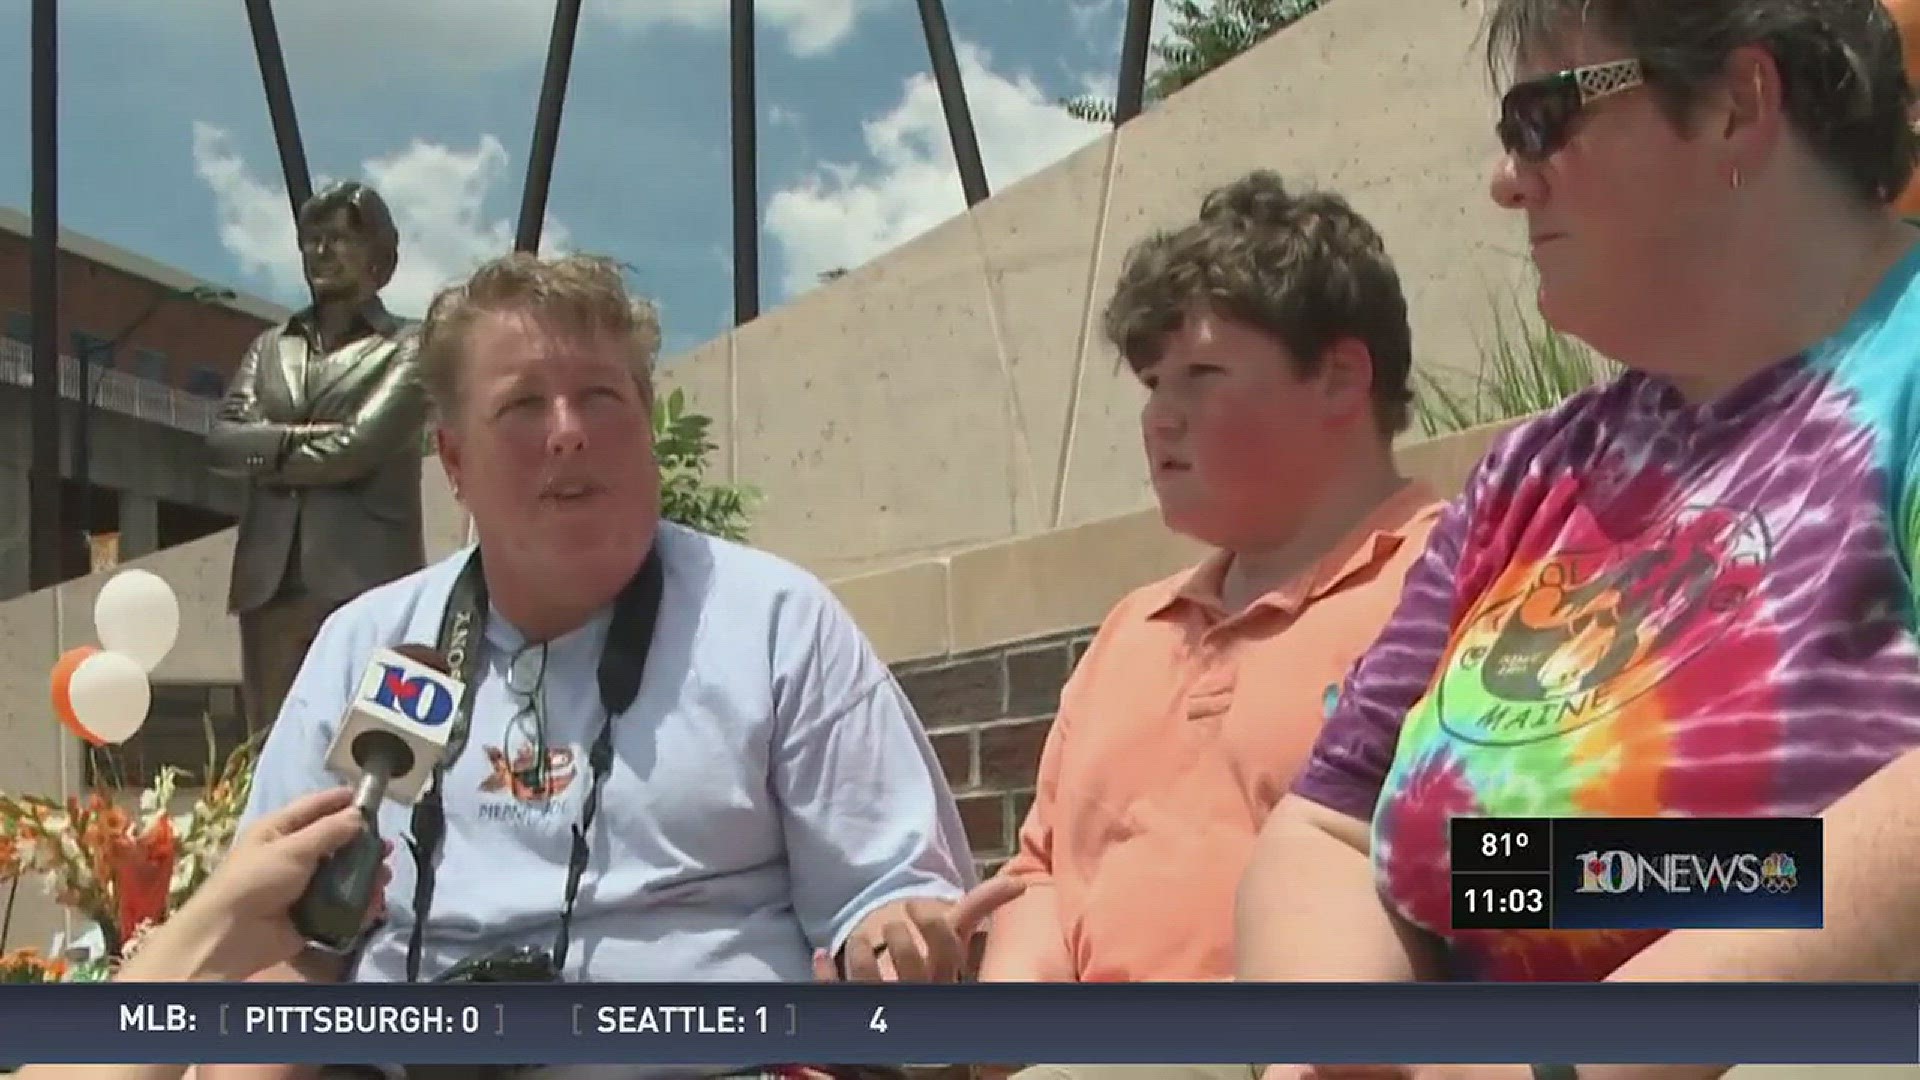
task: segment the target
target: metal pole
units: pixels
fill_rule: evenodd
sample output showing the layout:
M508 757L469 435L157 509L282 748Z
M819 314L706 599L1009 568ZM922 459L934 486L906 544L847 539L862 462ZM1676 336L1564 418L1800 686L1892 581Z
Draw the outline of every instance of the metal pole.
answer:
M50 587L62 580L63 551L60 416L58 271L57 0L33 0L31 19L31 172L32 234L31 256L32 362L29 487L29 535L30 587L36 590Z
M941 0L918 0L919 11L926 38L931 66L941 100L949 134L967 204L971 207L989 198L989 191L977 139L972 122L953 41Z
M0 953L4 953L10 936L11 924L19 886L20 874L16 873L10 880L4 912L0 917Z
M555 14L534 130L515 243L516 250L530 252L538 251L557 145L561 117L581 7L581 0L556 0Z
M757 115L755 61L755 0L731 0L731 62L733 266L735 325L743 325L758 316L760 298L759 237L757 182Z
M295 217L312 194L310 174L296 120L290 87L270 0L246 0L249 22L289 199Z
M1128 0L1123 35L1114 120L1116 127L1140 114L1144 104L1145 72L1150 43L1150 29L1155 0Z
M90 456L91 414L94 400L93 385L93 347L90 342L87 348L75 348L79 377L79 393L76 411L71 462L71 470L79 495L78 519L74 524L83 537L90 537L92 521L92 491L90 473ZM111 355L106 362L111 364Z

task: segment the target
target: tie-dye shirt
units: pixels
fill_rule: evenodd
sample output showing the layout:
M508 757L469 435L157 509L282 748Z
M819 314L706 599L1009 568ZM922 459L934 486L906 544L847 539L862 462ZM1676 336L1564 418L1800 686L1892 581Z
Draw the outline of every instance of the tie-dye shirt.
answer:
M1351 672L1296 789L1306 799L1373 823L1375 881L1390 909L1447 942L1452 976L1482 981L1601 980L1660 935L1656 932L1451 931L1447 824L1453 816L1815 815L1891 760L1920 745L1920 667L1913 571L1920 535L1920 252L1910 251L1840 333L1803 355L1779 363L1708 405L1688 405L1665 380L1631 372L1503 435L1438 524L1383 635Z

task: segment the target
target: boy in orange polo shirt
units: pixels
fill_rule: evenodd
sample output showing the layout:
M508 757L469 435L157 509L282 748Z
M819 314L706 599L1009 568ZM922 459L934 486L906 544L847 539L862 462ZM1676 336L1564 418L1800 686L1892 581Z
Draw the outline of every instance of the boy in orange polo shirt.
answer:
M1259 171L1208 195L1196 222L1146 239L1132 250L1104 317L1105 330L1147 391L1141 426L1155 492L1168 527L1220 549L1196 568L1136 591L1111 611L1065 690L1043 755L1036 798L1005 874L1030 879L1032 887L996 915L980 973L984 981L1213 981L1233 978L1234 893L1260 827L1301 766L1344 675L1386 621L1440 506L1432 493L1398 474L1391 449L1410 412L1410 331L1400 283L1377 232L1338 195L1288 192L1278 176Z

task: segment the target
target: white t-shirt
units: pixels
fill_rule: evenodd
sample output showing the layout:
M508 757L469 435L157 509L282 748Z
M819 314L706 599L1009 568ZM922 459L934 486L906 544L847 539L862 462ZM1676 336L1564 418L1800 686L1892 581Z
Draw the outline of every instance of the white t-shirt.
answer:
M771 555L663 522L657 540L665 568L661 611L637 701L613 722L615 761L606 782L573 922L568 981L808 981L814 947L837 948L863 917L882 904L910 897L956 898L976 882L967 839L931 745L903 692L834 596L810 574ZM446 777L446 827L419 974L424 981L464 959L509 945L552 946L564 893L571 834L591 780L587 752L604 721L595 678L610 613L546 646L544 679L545 780L524 767L537 761L538 726L508 685L507 666L526 641L494 611L488 620L468 742ZM466 551L354 599L325 622L300 671L260 760L247 813L249 820L314 790L339 785L323 764L337 725L374 650L404 643L434 645L448 593L471 552ZM386 924L367 940L352 977L359 981L402 981L413 915L414 867L406 846L411 808L389 803L381 811L382 833L396 842Z

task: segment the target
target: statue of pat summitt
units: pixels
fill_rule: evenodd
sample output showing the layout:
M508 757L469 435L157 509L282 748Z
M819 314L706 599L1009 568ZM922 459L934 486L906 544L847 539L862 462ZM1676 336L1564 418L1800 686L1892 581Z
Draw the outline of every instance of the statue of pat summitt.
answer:
M244 478L248 485L233 560L228 609L240 617L244 700L249 723L256 731L273 723L322 621L339 605L370 588L424 566L421 495L422 435L427 405L416 367L417 331L388 313L378 296L398 265L398 233L389 209L375 190L357 183L341 183L313 195L297 213L299 246L313 304L255 339L234 376L208 440L215 470Z

